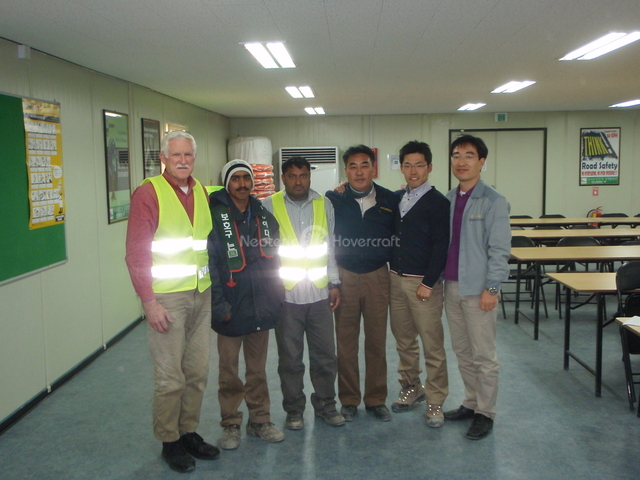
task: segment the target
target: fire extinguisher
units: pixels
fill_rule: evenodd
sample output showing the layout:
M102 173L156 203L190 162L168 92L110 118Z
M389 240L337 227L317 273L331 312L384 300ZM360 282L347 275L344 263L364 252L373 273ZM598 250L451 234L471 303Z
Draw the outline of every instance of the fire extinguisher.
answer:
M602 207L600 206L596 208L591 210L587 213L587 217L591 218L595 218L603 216L602 215ZM600 224L596 223L589 224L597 227Z

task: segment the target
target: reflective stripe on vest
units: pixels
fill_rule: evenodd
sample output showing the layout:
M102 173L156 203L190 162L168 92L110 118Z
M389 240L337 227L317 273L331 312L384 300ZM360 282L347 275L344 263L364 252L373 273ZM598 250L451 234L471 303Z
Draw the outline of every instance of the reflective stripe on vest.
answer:
M323 288L328 285L327 265L328 261L328 247L327 243L328 225L323 196L312 201L313 209L313 223L311 227L311 236L309 245L305 247L301 246L287 212L284 197L284 192L280 191L272 196L273 213L280 225L280 235L281 245L278 250L281 261L280 275L283 280L286 289L292 290L298 282L306 278L313 282L317 288Z
M202 292L211 285L209 274L207 246L207 237L212 227L212 223L206 195L201 184L196 180L193 188L194 202L194 224L192 225L188 215L173 188L162 175L145 179L143 183L152 183L158 199L159 212L158 225L151 247L153 262L151 272L153 279L152 285L154 293L169 293L197 289Z

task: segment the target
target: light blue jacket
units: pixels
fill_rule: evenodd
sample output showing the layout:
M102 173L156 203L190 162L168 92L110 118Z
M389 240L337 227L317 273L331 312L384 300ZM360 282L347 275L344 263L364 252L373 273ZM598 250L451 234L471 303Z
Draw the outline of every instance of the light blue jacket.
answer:
M505 197L500 194L494 189L479 180L472 192L464 210L461 231L458 277L459 285L459 292L461 296L480 295L484 289L492 287L500 288L502 282L508 278L509 272L508 260L510 256L511 240L511 234L509 216L510 207ZM450 214L450 223L453 219L457 187L448 192L447 197L451 201Z

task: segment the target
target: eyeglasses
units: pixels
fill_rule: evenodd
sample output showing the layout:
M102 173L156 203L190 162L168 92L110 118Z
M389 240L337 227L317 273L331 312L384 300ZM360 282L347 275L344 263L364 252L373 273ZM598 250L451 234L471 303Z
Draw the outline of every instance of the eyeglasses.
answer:
M404 170L410 170L413 168L417 169L415 170L420 170L426 168L427 166L427 164L426 163L414 164L403 163L401 168Z
M458 161L464 158L466 160L472 160L478 156L474 154L461 155L459 154L455 154L451 156L451 159L454 160Z

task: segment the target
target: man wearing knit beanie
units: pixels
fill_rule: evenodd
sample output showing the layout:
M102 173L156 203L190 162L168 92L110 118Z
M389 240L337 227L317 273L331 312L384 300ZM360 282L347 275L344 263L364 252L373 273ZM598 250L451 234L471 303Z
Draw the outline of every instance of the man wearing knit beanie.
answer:
M229 450L239 448L243 413L238 409L243 399L246 403L249 415L246 430L247 434L272 443L284 441L284 434L271 423L269 390L266 375L266 363L270 328L274 328L284 301L284 286L279 274L280 263L276 248L279 235L278 225L273 215L264 209L260 201L250 194L253 187L253 171L245 160L235 159L225 165L222 171L222 180L225 188L210 194L210 208L214 227L208 238L209 265L212 287L212 328L216 332L219 361L218 396L220 404L222 433L219 447ZM244 352L245 382L240 379L238 372L240 348Z

